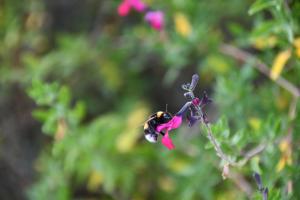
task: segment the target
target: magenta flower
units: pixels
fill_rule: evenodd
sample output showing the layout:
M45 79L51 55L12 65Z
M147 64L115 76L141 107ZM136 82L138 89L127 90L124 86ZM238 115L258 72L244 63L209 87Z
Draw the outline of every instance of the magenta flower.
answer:
M162 124L158 126L157 126L156 130L159 132L163 130L165 130L170 131L170 130L178 128L181 125L182 121L182 117L181 115L177 116L179 115L175 115L169 122Z
M198 99L197 97L193 99L192 102L194 106L198 106L201 102L199 98Z
M147 21L150 25L150 26L156 30L162 30L164 27L164 13L161 11L148 11L145 16L145 21Z
M175 146L172 142L172 141L169 136L167 131L166 133L163 137L162 140L162 144L168 148L170 150L174 149L175 147Z
M131 9L133 9L137 11L137 12L141 12L145 11L147 6L140 0L123 0L123 2L119 5L118 10L118 14L121 16L127 16Z
M170 130L179 128L182 122L182 115L175 115L169 122L162 124L158 126L157 126L156 130L157 132L161 132L161 131L165 130L165 133L162 139L162 141L163 145L167 147L170 150L176 147L175 146L174 144L173 144L171 139L168 134Z

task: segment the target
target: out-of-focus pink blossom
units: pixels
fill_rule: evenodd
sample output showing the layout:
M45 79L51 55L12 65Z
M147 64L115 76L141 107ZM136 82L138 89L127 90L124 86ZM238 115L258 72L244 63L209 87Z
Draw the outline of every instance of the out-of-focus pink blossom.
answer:
M146 7L147 7L146 4L145 4L140 0L129 0L131 4L131 5L136 11L141 12L145 11Z
M141 12L145 11L146 7L147 7L146 4L145 4L140 0L123 0L121 4L119 5L118 10L118 14L121 16L125 16L129 14L127 13L129 13L131 9L133 9L139 12Z
M128 14L130 10L130 6L131 8L130 3L129 5L127 1L123 1L118 7L118 13L120 16L124 16L128 15Z
M147 12L145 16L145 20L151 25L151 27L157 30L162 30L164 27L164 13L161 11L150 11L148 12Z
M175 115L169 122L162 124L158 126L157 126L156 130L157 132L161 132L161 131L165 130L165 134L162 139L162 144L168 148L170 150L174 149L175 147L175 146L172 142L172 141L169 136L168 132L173 129L179 128L182 122L182 116L180 115Z

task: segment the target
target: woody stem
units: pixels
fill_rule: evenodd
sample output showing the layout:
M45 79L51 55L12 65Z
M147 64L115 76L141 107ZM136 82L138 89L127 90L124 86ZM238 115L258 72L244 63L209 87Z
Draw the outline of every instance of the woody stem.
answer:
M210 124L202 123L205 124L207 131L207 137L213 145L216 151L217 155L218 156L223 160L227 162L230 165L235 166L238 164L234 162L230 160L230 159L222 150L219 144L212 134L212 130L211 129Z
M211 124L202 123L205 124L207 131L207 137L213 145L216 152L219 157L230 165L233 166L237 167L241 167L245 165L250 159L264 151L268 144L269 143L262 143L252 149L245 154L244 158L241 159L237 162L232 161L229 157L229 156L224 153L216 139L213 135L212 132L210 125Z

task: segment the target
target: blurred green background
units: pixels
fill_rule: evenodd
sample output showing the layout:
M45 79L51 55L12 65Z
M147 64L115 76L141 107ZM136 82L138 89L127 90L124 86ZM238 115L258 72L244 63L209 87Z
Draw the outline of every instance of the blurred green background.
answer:
M297 92L292 93L278 83L281 77L298 87L300 74L300 3L296 0L229 0L225 1L215 0L171 0L167 1L144 0L150 7L165 12L165 29L160 32L153 30L143 19L143 14L134 12L124 18L117 15L117 8L121 1L117 0L2 0L0 4L0 109L0 199L47 199L51 200L86 199L176 199L180 200L199 199L263 199L251 175L255 171L261 174L264 186L269 188L269 199L300 199L299 146L299 105ZM230 167L230 177L224 181L221 175L224 162L220 160L206 136L206 132L199 124L190 129L186 124L170 134L177 148L171 152L160 144L150 144L144 139L143 124L151 114L159 110L165 110L167 103L169 112L176 113L185 102L181 85L189 81L195 72L201 77L194 94L201 96L205 89L214 102L206 108L214 135L224 151L235 161L248 156L247 152L261 144L265 150L254 156L242 167ZM251 53L251 57L243 58L238 54L224 50L224 44ZM272 75L266 76L257 70L259 58L269 69Z

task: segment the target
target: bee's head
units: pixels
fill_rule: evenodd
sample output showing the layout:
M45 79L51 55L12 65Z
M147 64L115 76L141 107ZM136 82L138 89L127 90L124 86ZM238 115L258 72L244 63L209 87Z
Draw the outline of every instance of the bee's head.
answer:
M170 113L161 111L159 111L157 113L156 112L157 120L159 123L160 124L165 123L171 120L172 119L172 115Z
M166 122L172 119L172 115L170 113L166 112L165 113L164 111L163 118Z

